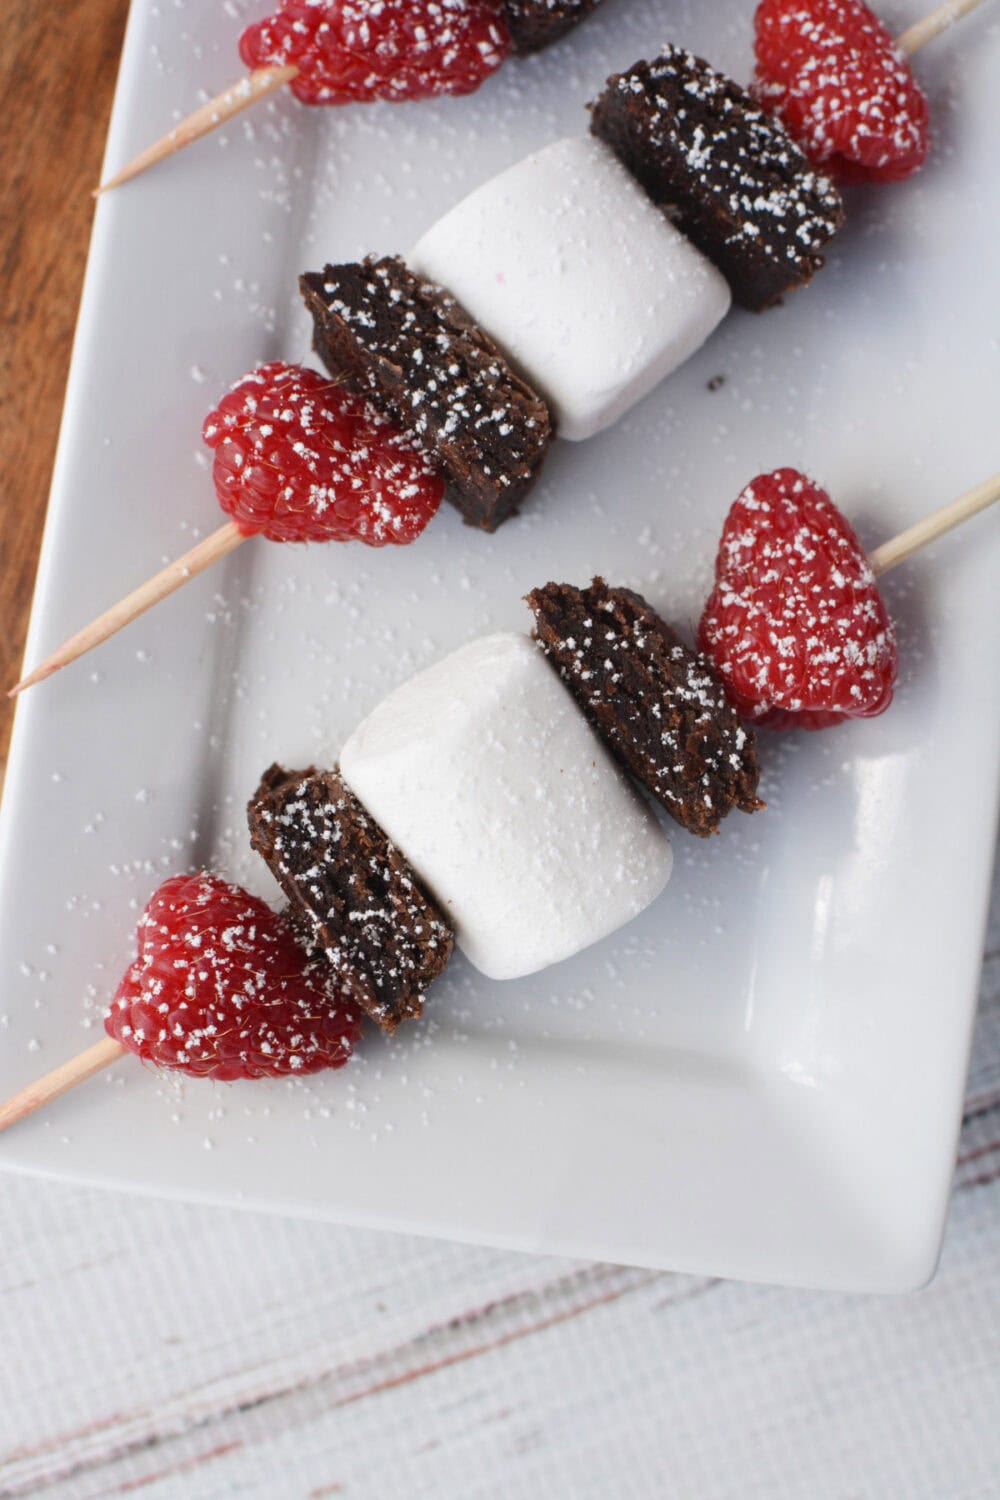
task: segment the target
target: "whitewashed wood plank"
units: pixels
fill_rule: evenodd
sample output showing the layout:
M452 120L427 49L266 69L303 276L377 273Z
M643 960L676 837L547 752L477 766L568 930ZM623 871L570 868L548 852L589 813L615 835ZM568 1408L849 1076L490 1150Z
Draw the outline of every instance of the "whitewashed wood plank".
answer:
M17 1384L0 1414L0 1494L23 1492L56 1474L199 1424L229 1409L318 1378L318 1373L403 1345L469 1307L504 1299L558 1278L570 1263L453 1246L444 1242L362 1232L168 1203L147 1202L71 1187L10 1179L4 1187L4 1222L18 1226L6 1249L0 1300L6 1340L33 1350L30 1385ZM91 1359L95 1384L78 1380Z
M626 1285L606 1284L606 1267L437 1330L401 1349L281 1393L101 1467L45 1493L82 1500L143 1489L154 1500L189 1497L354 1494L367 1496L658 1495L666 1492L717 1497L880 1497L904 1493L918 1500L987 1495L1000 1465L1000 1433L994 1420L1000 1387L1000 1217L982 1189L959 1193L956 1233L940 1280L924 1295L895 1301L790 1293L639 1272L619 1273Z

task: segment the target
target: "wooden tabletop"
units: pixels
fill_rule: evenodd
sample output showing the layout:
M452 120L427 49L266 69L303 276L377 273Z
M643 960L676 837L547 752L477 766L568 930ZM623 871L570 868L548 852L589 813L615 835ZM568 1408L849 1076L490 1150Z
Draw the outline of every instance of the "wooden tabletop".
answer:
M127 0L65 0L55 7L32 0L5 0L0 9L0 90L5 112L4 172L0 176L0 391L4 415L0 428L0 684L11 684L19 673L93 212L91 189L97 182L127 11ZM12 708L0 694L0 774L5 763Z

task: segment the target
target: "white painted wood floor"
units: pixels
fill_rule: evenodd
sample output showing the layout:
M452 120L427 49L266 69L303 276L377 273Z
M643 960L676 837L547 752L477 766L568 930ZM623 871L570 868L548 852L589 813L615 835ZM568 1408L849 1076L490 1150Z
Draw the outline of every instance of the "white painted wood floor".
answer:
M452 1497L751 1500L983 1500L1000 1495L1000 878L997 874L955 1190L941 1271L929 1290L906 1298L884 1299L791 1292L454 1246L446 1243L155 1202L9 1176L0 1179L0 1495L86 1500L137 1493L154 1500Z

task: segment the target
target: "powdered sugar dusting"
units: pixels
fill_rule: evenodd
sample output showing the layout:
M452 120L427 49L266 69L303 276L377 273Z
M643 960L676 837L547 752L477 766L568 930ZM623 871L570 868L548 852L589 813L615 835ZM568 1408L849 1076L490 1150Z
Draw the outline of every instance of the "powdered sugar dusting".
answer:
M140 918L137 930L138 956L123 977L106 1018L106 1029L123 1047L147 1061L194 1076L224 1079L290 1076L345 1064L360 1030L355 1013L338 994L327 968L308 963L287 923L256 898L212 875L171 876L159 887Z
M315 322L317 348L331 372L348 377L395 419L422 449L433 456L451 481L454 497L468 520L491 531L514 511L540 470L552 434L546 403L512 371L491 341L444 290L414 275L399 258L368 258L361 264L329 265L302 278L304 296Z
M655 199L677 216L680 226L729 278L736 299L755 310L770 304L790 287L807 281L822 264L821 250L843 221L840 195L829 179L813 168L780 124L768 115L734 82L685 49L670 44L658 56L612 78L594 108L592 128L614 148Z
M334 771L285 772L275 764L265 774L248 808L251 842L266 861L292 904L293 914L308 947L321 951L343 992L357 1002L387 1031L420 1014L426 989L444 969L452 952L453 934L435 904L424 894L407 862Z
M310 369L278 363L264 364L240 380L204 421L203 439L214 452L213 476L220 505L247 534L259 531L273 541L362 541L371 546L409 543L419 535L437 510L445 486L433 466L406 437L365 400Z
M849 524L823 490L795 470L785 469L752 481L734 503L725 522L716 565L716 582L701 622L701 639L740 709L763 723L820 728L849 717L868 717L882 712L889 705L898 668L894 631L870 566Z
M764 0L755 15L755 48L757 59L757 93L767 108L778 115L813 161L848 181L861 177L894 181L909 176L922 165L929 147L929 105L904 56L897 50L890 32L862 0Z
M641 596L595 579L588 589L550 583L527 596L536 618L536 637L610 747L678 822L691 832L705 836L718 831L721 819L735 806L752 813L759 807L756 792L759 773L753 736L740 724L709 661L687 648Z
M297 98L308 104L343 104L357 102L416 100L444 94L459 95L473 92L503 62L510 50L510 37L497 0L341 0L336 6L328 0L281 0L276 14L247 28L240 40L240 54L249 68L294 65L300 70L290 85Z

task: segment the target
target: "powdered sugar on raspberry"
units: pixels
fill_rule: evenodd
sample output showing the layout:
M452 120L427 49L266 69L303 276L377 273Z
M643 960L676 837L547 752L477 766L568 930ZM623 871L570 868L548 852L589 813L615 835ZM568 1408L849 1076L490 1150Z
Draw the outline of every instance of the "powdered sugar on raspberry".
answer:
M289 84L296 96L306 104L337 104L383 100L397 101L473 92L506 59L512 45L499 0L335 0L282 0L275 15L248 27L240 39L240 54L248 67L295 64L301 72Z
M311 369L276 362L264 365L241 379L206 418L202 438L214 451L213 477L220 505L246 534L260 532L273 541L361 541L371 546L409 543L419 535L437 510L445 488L431 461L369 403Z
M356 1012L332 989L328 967L308 961L287 922L259 899L211 874L170 877L159 887L140 918L137 930L138 957L123 977L104 1022L108 1034L145 1061L194 1076L228 1080L302 1074L344 1065L362 1030Z
M776 113L815 163L826 166L841 179L895 180L909 176L923 164L929 145L927 100L888 30L862 0L763 0L755 14L756 87L764 106Z
M893 628L866 557L850 525L821 488L795 470L785 469L757 477L738 497L725 521L716 564L716 583L701 620L700 643L720 673L736 706L746 715L773 727L825 727L846 718L874 716L888 708L899 665Z

